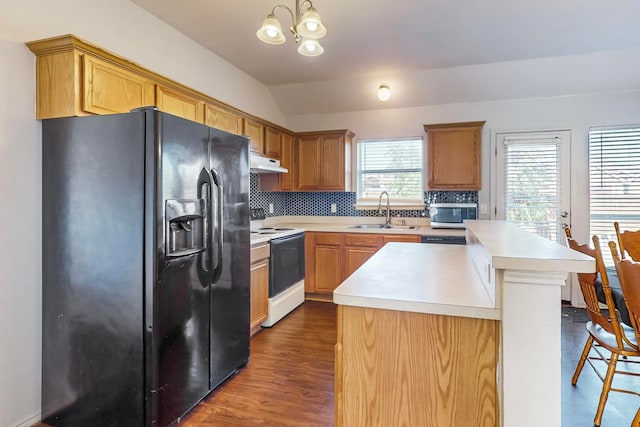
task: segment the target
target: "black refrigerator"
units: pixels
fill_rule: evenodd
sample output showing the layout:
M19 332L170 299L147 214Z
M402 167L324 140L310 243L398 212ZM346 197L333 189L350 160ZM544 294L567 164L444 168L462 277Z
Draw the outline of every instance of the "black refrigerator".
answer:
M53 426L165 426L175 423L220 383L249 361L249 294L250 290L249 237L249 164L247 139L148 108L124 114L43 120L43 242L42 421Z

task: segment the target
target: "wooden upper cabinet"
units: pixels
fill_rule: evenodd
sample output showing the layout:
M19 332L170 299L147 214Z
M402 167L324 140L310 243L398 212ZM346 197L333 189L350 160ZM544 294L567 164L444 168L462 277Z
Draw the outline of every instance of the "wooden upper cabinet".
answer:
M300 137L297 147L297 178L296 176L297 189L301 191L314 191L319 189L320 185L320 164L321 160L320 147L320 138L315 136Z
M282 132L281 137L281 145L280 160L281 166L287 169L289 173L276 173L260 174L260 187L262 191L296 191L294 180L296 166L294 158L294 146L296 143L294 136L291 134L286 132Z
M242 117L229 110L217 107L210 104L205 104L205 111L204 124L208 126L226 131L238 135L243 135Z
M456 190L477 191L481 189L481 134L484 121L478 122L453 123L430 125L423 125L427 135L427 164L428 190Z
M354 134L346 129L339 131L307 132L299 134L299 140L297 146L297 165L296 173L297 191L349 191L351 187L351 146Z
M264 150L264 154L268 157L278 159L280 159L281 155L281 144L282 132L279 130L269 126L265 127Z
M84 80L83 91L83 110L95 114L103 114L124 113L136 108L155 105L155 86L153 82L139 75L130 72L112 64L84 54L82 58Z
M177 90L159 85L156 88L156 96L157 106L159 110L179 117L198 122L203 123L204 109L204 102Z
M248 136L250 140L250 147L251 151L261 154L263 154L264 150L264 126L262 123L246 118L243 120L244 124L244 135Z

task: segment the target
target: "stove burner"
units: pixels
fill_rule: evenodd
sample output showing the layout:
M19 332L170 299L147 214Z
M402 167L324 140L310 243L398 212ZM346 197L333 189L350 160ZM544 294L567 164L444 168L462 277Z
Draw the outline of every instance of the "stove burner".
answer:
M272 227L262 227L258 229L259 231L266 230L274 230L274 228Z
M275 228L276 231L289 231L294 229L292 228L288 228L284 227L286 228Z

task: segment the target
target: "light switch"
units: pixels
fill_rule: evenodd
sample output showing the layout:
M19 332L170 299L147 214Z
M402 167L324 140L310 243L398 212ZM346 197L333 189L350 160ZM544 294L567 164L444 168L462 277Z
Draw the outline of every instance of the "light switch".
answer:
M274 207L273 203L269 203L268 209L269 213L274 213Z
M481 203L479 206L480 210L480 214L483 215L489 214L488 213L488 208L486 203Z

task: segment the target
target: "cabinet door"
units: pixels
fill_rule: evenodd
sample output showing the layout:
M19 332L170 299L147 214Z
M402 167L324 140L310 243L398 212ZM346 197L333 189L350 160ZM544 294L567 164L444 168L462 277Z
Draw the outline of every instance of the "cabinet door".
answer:
M342 277L340 265L341 253L340 246L315 245L314 264L315 292L320 293L330 293L342 282Z
M265 127L265 133L264 154L268 157L280 159L281 155L281 138L282 134L281 131L271 127Z
M84 80L83 91L83 111L95 114L103 114L124 113L136 108L155 105L155 96L154 92L155 86L152 82L139 75L130 72L120 67L84 54L82 63Z
M320 189L326 190L345 191L345 159L344 136L338 135L334 136L330 135L326 135L321 138L320 155Z
M212 105L206 104L205 107L205 116L204 121L205 125L232 133L238 135L242 135L242 117L231 112Z
M480 190L481 158L481 129L483 122L475 122L471 124L424 125L428 135L428 160L427 164L428 184L429 189L436 190Z
M244 134L250 138L250 147L251 151L261 154L264 152L264 127L261 123L248 119L244 119Z
M377 252L378 248L376 247L347 246L346 246L345 249L345 254L344 258L345 262L344 273L344 280L348 277L356 270L366 262L372 256Z
M286 168L290 171L285 174L279 174L280 184L280 191L294 191L294 182L293 177L295 173L295 167L293 161L293 148L294 150L293 136L287 133L283 133L281 139L281 154L280 159L282 167Z
M297 189L302 191L309 190L318 190L320 183L320 161L321 157L320 150L320 146L321 142L319 137L301 137L298 143L297 185Z
M250 296L250 329L252 334L259 330L261 323L268 317L268 294L269 272L269 259L266 258L251 265L250 280L251 287Z
M203 123L204 107L204 102L189 96L176 90L158 85L156 90L157 106L159 110L179 117L198 122Z
M296 168L294 161L294 142L292 134L282 133L281 138L281 144L280 163L282 167L288 169L288 173L280 173L274 174L270 173L260 174L260 187L262 191L294 191L294 179Z

